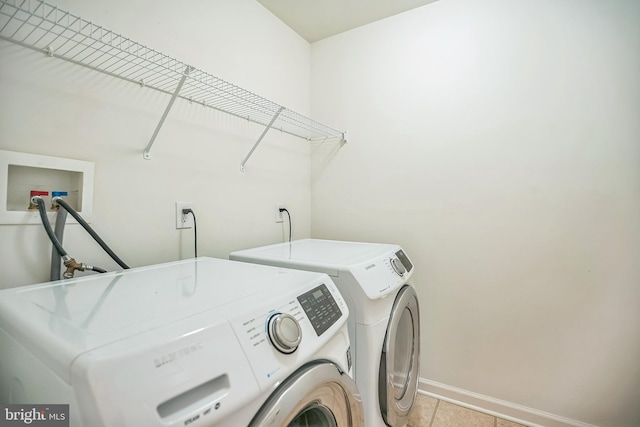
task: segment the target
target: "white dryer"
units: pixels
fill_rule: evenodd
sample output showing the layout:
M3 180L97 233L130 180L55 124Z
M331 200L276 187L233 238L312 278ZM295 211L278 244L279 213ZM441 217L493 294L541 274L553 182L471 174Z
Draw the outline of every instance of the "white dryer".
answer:
M357 387L349 375L350 343L347 328L348 307L328 275L208 258L200 258L116 272L0 291L0 402L26 404L69 404L70 425L75 427L178 426L210 427L327 425L332 426L363 426L363 411Z
M420 330L419 307L416 291L409 282L414 272L414 266L399 245L307 239L290 242L239 251L230 254L230 259L254 263L286 267L325 273L331 277L346 300L350 311L349 331L354 349L355 381L363 397L366 425L374 427L385 426L405 426L416 396L419 376Z

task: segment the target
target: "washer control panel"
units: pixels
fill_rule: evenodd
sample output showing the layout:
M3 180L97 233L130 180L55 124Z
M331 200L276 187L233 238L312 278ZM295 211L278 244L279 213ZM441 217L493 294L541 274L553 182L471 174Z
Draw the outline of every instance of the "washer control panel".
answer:
M301 295L297 298L310 321L317 335L320 336L336 322L343 315L335 300L325 284L319 286Z
M275 295L271 295L263 301L257 299L233 315L230 320L234 331L252 368L261 390L272 390L275 384L283 380L296 368L312 358L315 354L344 330L345 346L349 345L346 326L349 310L345 301L336 286L326 274L299 272L314 275L316 279L306 284L300 284Z

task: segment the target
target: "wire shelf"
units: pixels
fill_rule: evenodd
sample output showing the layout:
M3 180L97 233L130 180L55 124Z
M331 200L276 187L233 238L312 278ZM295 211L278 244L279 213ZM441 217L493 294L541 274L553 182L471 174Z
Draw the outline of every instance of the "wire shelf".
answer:
M8 41L116 77L230 114L310 141L339 138L344 140L344 133L286 108L269 100L125 37L112 31L39 0L0 0L0 39Z

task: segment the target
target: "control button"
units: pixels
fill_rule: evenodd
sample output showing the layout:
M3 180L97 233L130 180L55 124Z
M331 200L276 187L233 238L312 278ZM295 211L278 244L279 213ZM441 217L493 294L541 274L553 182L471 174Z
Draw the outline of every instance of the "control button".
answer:
M391 258L390 261L392 266L395 271L399 276L403 276L406 271L405 267L404 266L400 261L398 258Z
M268 326L267 330L270 341L275 348L279 351L286 354L292 353L297 349L302 337L302 332L298 321L291 315L284 313L274 313L268 320Z

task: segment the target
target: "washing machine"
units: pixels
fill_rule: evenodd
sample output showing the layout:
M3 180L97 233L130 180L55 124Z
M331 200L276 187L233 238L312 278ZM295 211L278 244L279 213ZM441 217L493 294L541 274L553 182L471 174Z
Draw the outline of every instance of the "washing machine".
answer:
M420 341L420 314L416 291L409 281L414 273L414 265L399 245L311 239L305 239L284 243L237 251L230 254L230 259L253 263L294 268L329 274L347 302L350 313L349 322L349 331L354 352L355 380L363 398L366 425L374 427L406 425L410 411L414 403L418 388Z
M0 291L0 402L19 405L26 414L33 405L66 404L71 427L179 426L226 427L299 426L363 426L363 410L358 389L350 375L350 342L347 328L348 306L328 275L202 257L194 259Z

